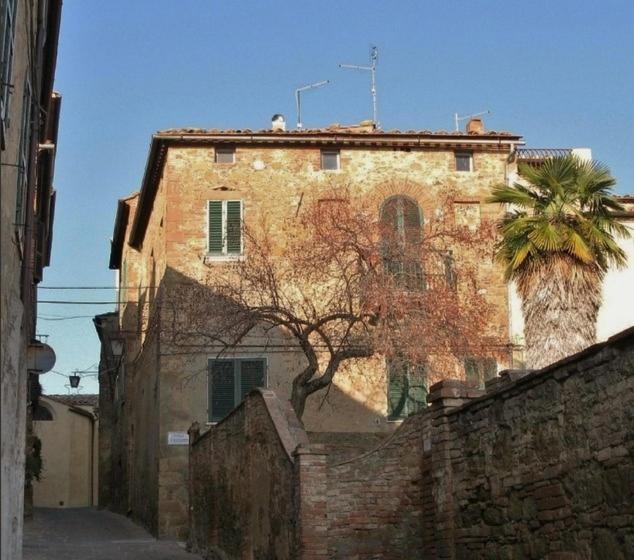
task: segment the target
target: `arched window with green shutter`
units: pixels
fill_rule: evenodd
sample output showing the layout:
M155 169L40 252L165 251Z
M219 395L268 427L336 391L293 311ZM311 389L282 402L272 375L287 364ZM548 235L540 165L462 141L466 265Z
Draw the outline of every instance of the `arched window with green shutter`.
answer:
M420 289L425 287L421 257L421 248L423 236L423 218L421 210L416 201L404 195L395 195L385 200L381 207L380 218L383 234L383 258L386 269L397 277L399 284L410 289Z

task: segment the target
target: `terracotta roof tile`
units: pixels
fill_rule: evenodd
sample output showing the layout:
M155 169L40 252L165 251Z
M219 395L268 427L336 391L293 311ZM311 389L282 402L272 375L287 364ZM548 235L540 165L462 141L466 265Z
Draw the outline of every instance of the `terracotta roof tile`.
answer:
M50 395L44 394L42 396L69 406L88 406L97 407L99 395L97 394L78 394L62 395L58 394Z

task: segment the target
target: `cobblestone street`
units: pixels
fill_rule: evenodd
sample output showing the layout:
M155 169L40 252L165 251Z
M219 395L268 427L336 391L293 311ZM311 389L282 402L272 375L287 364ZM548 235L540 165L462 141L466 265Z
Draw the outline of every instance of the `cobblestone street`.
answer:
M110 512L87 508L76 509L36 509L33 518L25 523L24 548L24 560L200 560L200 556L187 553L183 544L171 541L158 541L143 529L125 517Z

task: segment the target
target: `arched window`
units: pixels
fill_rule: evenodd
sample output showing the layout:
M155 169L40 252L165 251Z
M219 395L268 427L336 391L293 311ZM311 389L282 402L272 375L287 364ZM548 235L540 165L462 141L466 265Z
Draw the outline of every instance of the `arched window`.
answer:
M398 278L399 283L408 288L417 289L424 287L424 282L421 261L421 247L423 235L422 228L423 222L422 213L416 201L403 195L396 195L385 200L380 210L380 218L383 234L383 252L384 262L387 270Z

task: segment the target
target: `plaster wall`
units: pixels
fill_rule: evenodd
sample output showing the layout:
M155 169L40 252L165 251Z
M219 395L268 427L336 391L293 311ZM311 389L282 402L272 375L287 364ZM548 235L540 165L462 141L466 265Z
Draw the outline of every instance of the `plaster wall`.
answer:
M71 410L66 405L42 396L40 401L52 412L53 421L33 421L34 433L42 442L43 473L40 480L33 483L33 499L35 507L86 507L97 505L96 494L98 483L98 471L95 456L98 445L98 424L93 425L89 418ZM89 413L92 407L81 407Z

